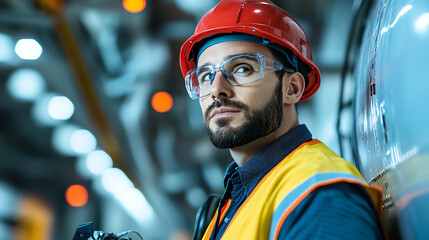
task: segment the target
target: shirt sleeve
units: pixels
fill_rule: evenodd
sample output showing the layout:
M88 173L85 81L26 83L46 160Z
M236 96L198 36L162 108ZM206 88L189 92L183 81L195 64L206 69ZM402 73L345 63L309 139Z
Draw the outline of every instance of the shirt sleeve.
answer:
M338 183L321 187L316 189L312 192L290 213L281 227L278 238L282 240L290 239L297 240L305 239L356 240L361 240L384 239L383 231L374 206L368 194L363 187L355 184L343 183Z

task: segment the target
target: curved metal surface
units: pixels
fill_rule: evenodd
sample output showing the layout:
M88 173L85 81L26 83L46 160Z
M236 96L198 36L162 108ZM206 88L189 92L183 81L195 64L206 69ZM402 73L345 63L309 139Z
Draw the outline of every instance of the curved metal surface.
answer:
M429 235L429 229L421 227L429 224L429 216L422 200L428 198L429 168L425 167L429 164L429 129L427 122L429 111L426 105L429 100L429 82L425 76L429 76L429 46L429 2L425 0L409 0L405 1L391 0L381 0L376 3L370 16L364 36L359 58L355 68L356 96L355 100L357 155L361 171L368 182L381 186L384 190L384 209L394 206L397 214L402 237L406 239L426 239Z

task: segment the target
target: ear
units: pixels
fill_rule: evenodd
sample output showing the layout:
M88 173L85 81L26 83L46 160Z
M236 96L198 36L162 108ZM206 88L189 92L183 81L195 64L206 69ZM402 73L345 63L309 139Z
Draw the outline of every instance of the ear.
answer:
M287 73L283 75L283 103L286 104L293 104L298 103L304 91L305 87L305 80L302 74L298 72L293 72L295 73Z

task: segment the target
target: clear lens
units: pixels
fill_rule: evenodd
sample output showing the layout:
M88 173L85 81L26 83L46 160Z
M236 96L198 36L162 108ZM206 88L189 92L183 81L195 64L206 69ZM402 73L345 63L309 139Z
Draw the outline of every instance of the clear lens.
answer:
M252 55L239 55L226 60L216 65L202 66L189 71L185 79L188 92L192 99L196 99L208 95L210 91L210 86L219 70L230 84L234 85L243 85L251 83L261 79L264 77L265 73L281 70L283 68L281 64L273 59L266 57L259 53Z

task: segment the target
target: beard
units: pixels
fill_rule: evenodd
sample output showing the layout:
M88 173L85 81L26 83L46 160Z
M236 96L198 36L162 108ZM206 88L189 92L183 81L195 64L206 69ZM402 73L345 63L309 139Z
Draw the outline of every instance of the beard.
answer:
M221 149L238 147L244 145L262 137L266 136L279 128L282 120L283 109L282 92L282 85L280 80L277 84L272 97L267 104L258 109L251 111L248 106L240 102L223 99L214 101L206 110L204 116L206 130L214 146ZM243 111L244 116L244 121L240 126L234 127L228 126L232 118L222 118L215 121L218 127L217 131L212 131L209 126L209 114L214 108L223 106L228 107Z

